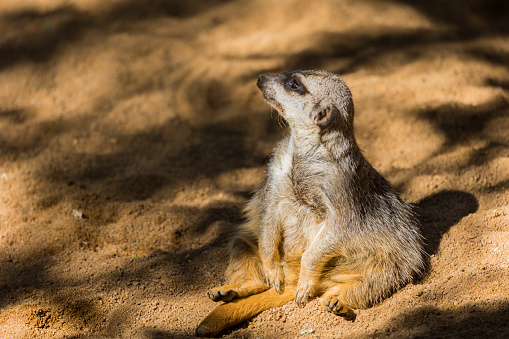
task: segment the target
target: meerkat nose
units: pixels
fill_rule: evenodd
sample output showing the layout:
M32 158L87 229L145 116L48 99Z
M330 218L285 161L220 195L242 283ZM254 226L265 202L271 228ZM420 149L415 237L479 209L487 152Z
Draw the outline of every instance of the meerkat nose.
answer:
M257 86L261 89L263 84L266 80L266 75L262 74L263 75L259 75L257 82Z

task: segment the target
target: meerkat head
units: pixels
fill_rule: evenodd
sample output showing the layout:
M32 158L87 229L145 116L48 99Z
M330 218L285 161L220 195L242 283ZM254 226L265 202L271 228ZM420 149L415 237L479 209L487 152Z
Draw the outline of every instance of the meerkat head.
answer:
M351 94L346 84L337 75L324 71L309 71L296 70L277 75L263 74L258 77L257 85L263 93L264 100L279 112L282 117L288 122L291 127L313 129L320 131L336 127L345 130L352 130L353 124L354 108Z

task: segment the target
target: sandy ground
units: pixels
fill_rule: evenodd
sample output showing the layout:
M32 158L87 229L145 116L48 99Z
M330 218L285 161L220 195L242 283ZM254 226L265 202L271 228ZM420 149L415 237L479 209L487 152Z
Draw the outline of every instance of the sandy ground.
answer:
M256 87L257 74L298 69L324 69L340 74L350 87L355 98L357 138L370 162L396 186L404 198L417 206L430 257L426 275L371 309L359 310L353 323L323 311L316 300L300 310L294 302L266 312L224 334L226 338L492 337L509 337L509 6L507 1L386 1L150 0L1 0L0 5L0 338L191 338L198 322L216 305L205 297L206 290L223 282L228 238L242 220L241 209L263 178L266 163L275 144L286 131L279 127Z

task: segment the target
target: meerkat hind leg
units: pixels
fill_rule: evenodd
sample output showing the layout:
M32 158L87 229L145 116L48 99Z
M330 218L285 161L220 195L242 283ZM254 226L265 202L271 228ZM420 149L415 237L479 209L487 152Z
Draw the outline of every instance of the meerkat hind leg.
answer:
M340 301L337 297L332 296L328 296L324 298L323 298L322 302L324 307L329 311L338 315L347 313L352 310L351 309Z
M328 311L348 319L355 319L356 315L351 307L342 300L342 296L348 295L348 292L353 292L356 286L363 283L363 279L362 275L354 274L344 274L338 273L330 276L324 286L326 291L321 298L323 307Z
M246 232L237 237L234 241L232 245L230 260L227 270L227 274L229 284L211 289L207 294L212 300L228 302L236 298L240 298L263 292L268 289L263 273L261 258L255 245L255 241L253 235Z
M322 304L325 309L330 312L349 320L353 321L356 317L356 313L349 307L336 297L330 295L322 298Z

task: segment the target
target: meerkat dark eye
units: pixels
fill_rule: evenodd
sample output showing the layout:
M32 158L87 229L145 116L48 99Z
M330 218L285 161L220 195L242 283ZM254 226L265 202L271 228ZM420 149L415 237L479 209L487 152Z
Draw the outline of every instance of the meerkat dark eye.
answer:
M304 86L300 81L299 79L295 78L290 78L285 84L285 86L288 90L295 91L302 95L303 94L307 93L307 89Z
M300 84L298 80L294 78L293 78L289 80L287 84L289 85L287 86L294 90L297 90L299 88Z

